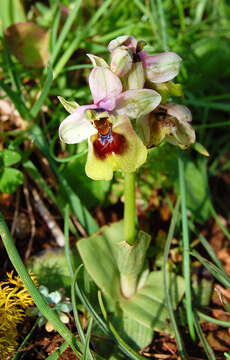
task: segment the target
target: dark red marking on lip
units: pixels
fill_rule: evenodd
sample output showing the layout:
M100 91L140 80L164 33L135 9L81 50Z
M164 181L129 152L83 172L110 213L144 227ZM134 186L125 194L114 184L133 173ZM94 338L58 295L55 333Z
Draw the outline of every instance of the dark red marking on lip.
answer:
M100 134L98 134L98 136L96 140L95 140L93 144L95 156L103 160L110 154L113 153L120 155L125 151L128 145L126 140L124 136L120 134L114 133L113 131L111 132L112 140L112 142L110 137L110 141L104 142L104 145L102 142L100 138Z

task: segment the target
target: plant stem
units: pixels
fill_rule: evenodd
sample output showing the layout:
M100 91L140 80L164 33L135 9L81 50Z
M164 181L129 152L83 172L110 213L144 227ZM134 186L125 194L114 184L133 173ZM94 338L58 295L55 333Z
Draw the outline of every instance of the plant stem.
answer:
M135 294L137 290L137 279L138 279L137 275L135 276L132 275L134 274L128 275L130 274L122 274L121 272L120 278L121 288L123 296L128 299L135 295Z
M126 173L125 175L124 190L124 239L127 243L131 245L135 243L136 237L136 229L135 225L136 219L136 212L135 193L136 189L135 188L135 174L134 172L132 173Z
M28 290L36 305L42 314L51 322L54 327L59 333L68 343L71 347L75 354L80 355L76 347L76 340L74 335L70 331L60 320L56 312L51 309L45 300L36 287L28 273L24 265L15 245L11 235L8 229L3 217L0 212L0 235L9 257L12 263L22 280Z

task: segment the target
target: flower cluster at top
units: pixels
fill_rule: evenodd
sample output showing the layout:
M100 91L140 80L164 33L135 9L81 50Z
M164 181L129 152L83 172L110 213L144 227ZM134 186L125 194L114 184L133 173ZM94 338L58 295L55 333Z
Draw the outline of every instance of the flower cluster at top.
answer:
M125 172L133 172L145 162L147 157L147 148L159 145L164 140L172 144L184 148L195 142L195 133L190 124L192 118L190 110L182 105L167 102L169 96L182 96L180 84L174 84L171 80L178 75L182 59L175 52L166 52L158 54L150 55L144 50L145 42L136 40L133 36L124 35L112 40L108 46L111 60L110 65L103 59L91 54L87 54L94 65L89 77L89 85L93 98L93 104L89 105L79 106L75 103L68 103L74 106L74 111L70 110L71 114L60 124L59 133L61 140L69 144L78 143L88 139L88 156L85 169L88 176L96 180L111 180L115 169Z

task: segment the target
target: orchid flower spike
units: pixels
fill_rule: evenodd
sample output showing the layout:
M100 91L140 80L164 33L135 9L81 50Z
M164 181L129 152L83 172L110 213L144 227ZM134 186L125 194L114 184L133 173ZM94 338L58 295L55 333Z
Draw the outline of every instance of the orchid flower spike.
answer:
M192 120L192 116L190 110L185 106L173 103L169 103L164 105L160 105L159 107L149 114L138 120L137 127L142 139L144 143L147 147L157 146L164 140L171 144L176 145L182 148L186 148L187 147L195 142L195 132L190 124Z
M88 156L86 164L86 175L95 180L108 180L112 179L114 170L121 170L125 172L133 172L146 161L147 154L147 150L133 128L130 119L135 119L145 116L156 108L160 103L161 97L156 91L149 89L128 90L122 93L122 84L118 76L114 74L104 60L94 55L89 55L94 67L91 72L89 78L89 85L95 104L80 106L62 122L59 129L59 133L61 140L69 144L78 143L88 139Z
M120 77L127 74L128 80L128 88L134 88L135 82L134 77L138 76L139 80L135 83L144 86L145 80L158 84L172 80L176 76L178 75L180 66L182 60L180 56L173 52L165 52L158 54L148 55L147 51L143 50L145 43L144 41L138 41L133 36L125 35L112 40L107 47L111 54L111 70ZM129 79L130 75L132 79ZM139 89L142 86L138 86Z

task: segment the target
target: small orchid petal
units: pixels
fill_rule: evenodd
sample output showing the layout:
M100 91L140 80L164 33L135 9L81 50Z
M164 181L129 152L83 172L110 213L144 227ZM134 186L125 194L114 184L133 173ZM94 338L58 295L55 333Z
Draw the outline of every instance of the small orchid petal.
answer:
M148 56L146 51L142 51L139 53L143 66L144 66L147 79L152 82L159 83L165 82L171 80L178 75L180 66L182 60L180 56L173 52L167 52Z
M171 103L163 106L167 110L167 114L175 118L176 120L176 124L172 129L171 134L165 138L168 142L174 145L178 145L187 146L194 143L196 138L194 130L190 124L192 120L192 116L191 112L186 106L178 104Z
M162 107L166 109L168 114L178 119L179 122L191 122L192 120L192 115L190 110L186 106L178 104L172 103L170 103L163 106Z
M117 37L117 38L111 41L110 42L108 46L108 50L111 52L115 50L117 48L123 45L126 46L131 49L133 53L136 51L136 47L138 42L133 36L125 35L123 36Z
M123 76L131 69L133 60L131 55L127 48L122 46L123 47L119 47L114 50L111 55L111 70L118 76Z
M195 143L196 138L195 136L195 132L191 125L188 123L182 123L184 124L178 123L176 127L173 129L172 130L171 135L165 137L165 140L170 143L174 145L184 146L188 146L194 143Z
M107 97L109 98L105 98L98 103L98 107L108 111L112 111L115 108L116 104L116 97Z
M85 114L85 110L90 109L95 109L97 105L87 105L85 106L81 106L74 112L66 118L64 119L59 128L59 136L62 141L68 144L80 143L81 142L85 140L90 136L96 133L97 133L97 131L87 118Z
M99 66L106 67L104 68L109 68L109 66L106 61L102 58L94 55L92 54L87 54L87 55L91 61L94 67Z
M133 63L132 67L128 74L127 75L127 89L141 89L144 87L145 79L144 71L143 66L141 62L135 62L137 63Z
M89 76L89 84L90 88L94 101L95 104L97 104L102 100L109 97L114 97L120 94L122 90L122 84L119 78L110 70L106 68L96 66L98 67L93 68Z
M138 89L136 90L128 90L124 92L117 98L116 107L114 110L115 115L127 115L131 119L136 119L140 117L145 115L155 109L160 103L161 97L156 91L148 89Z

